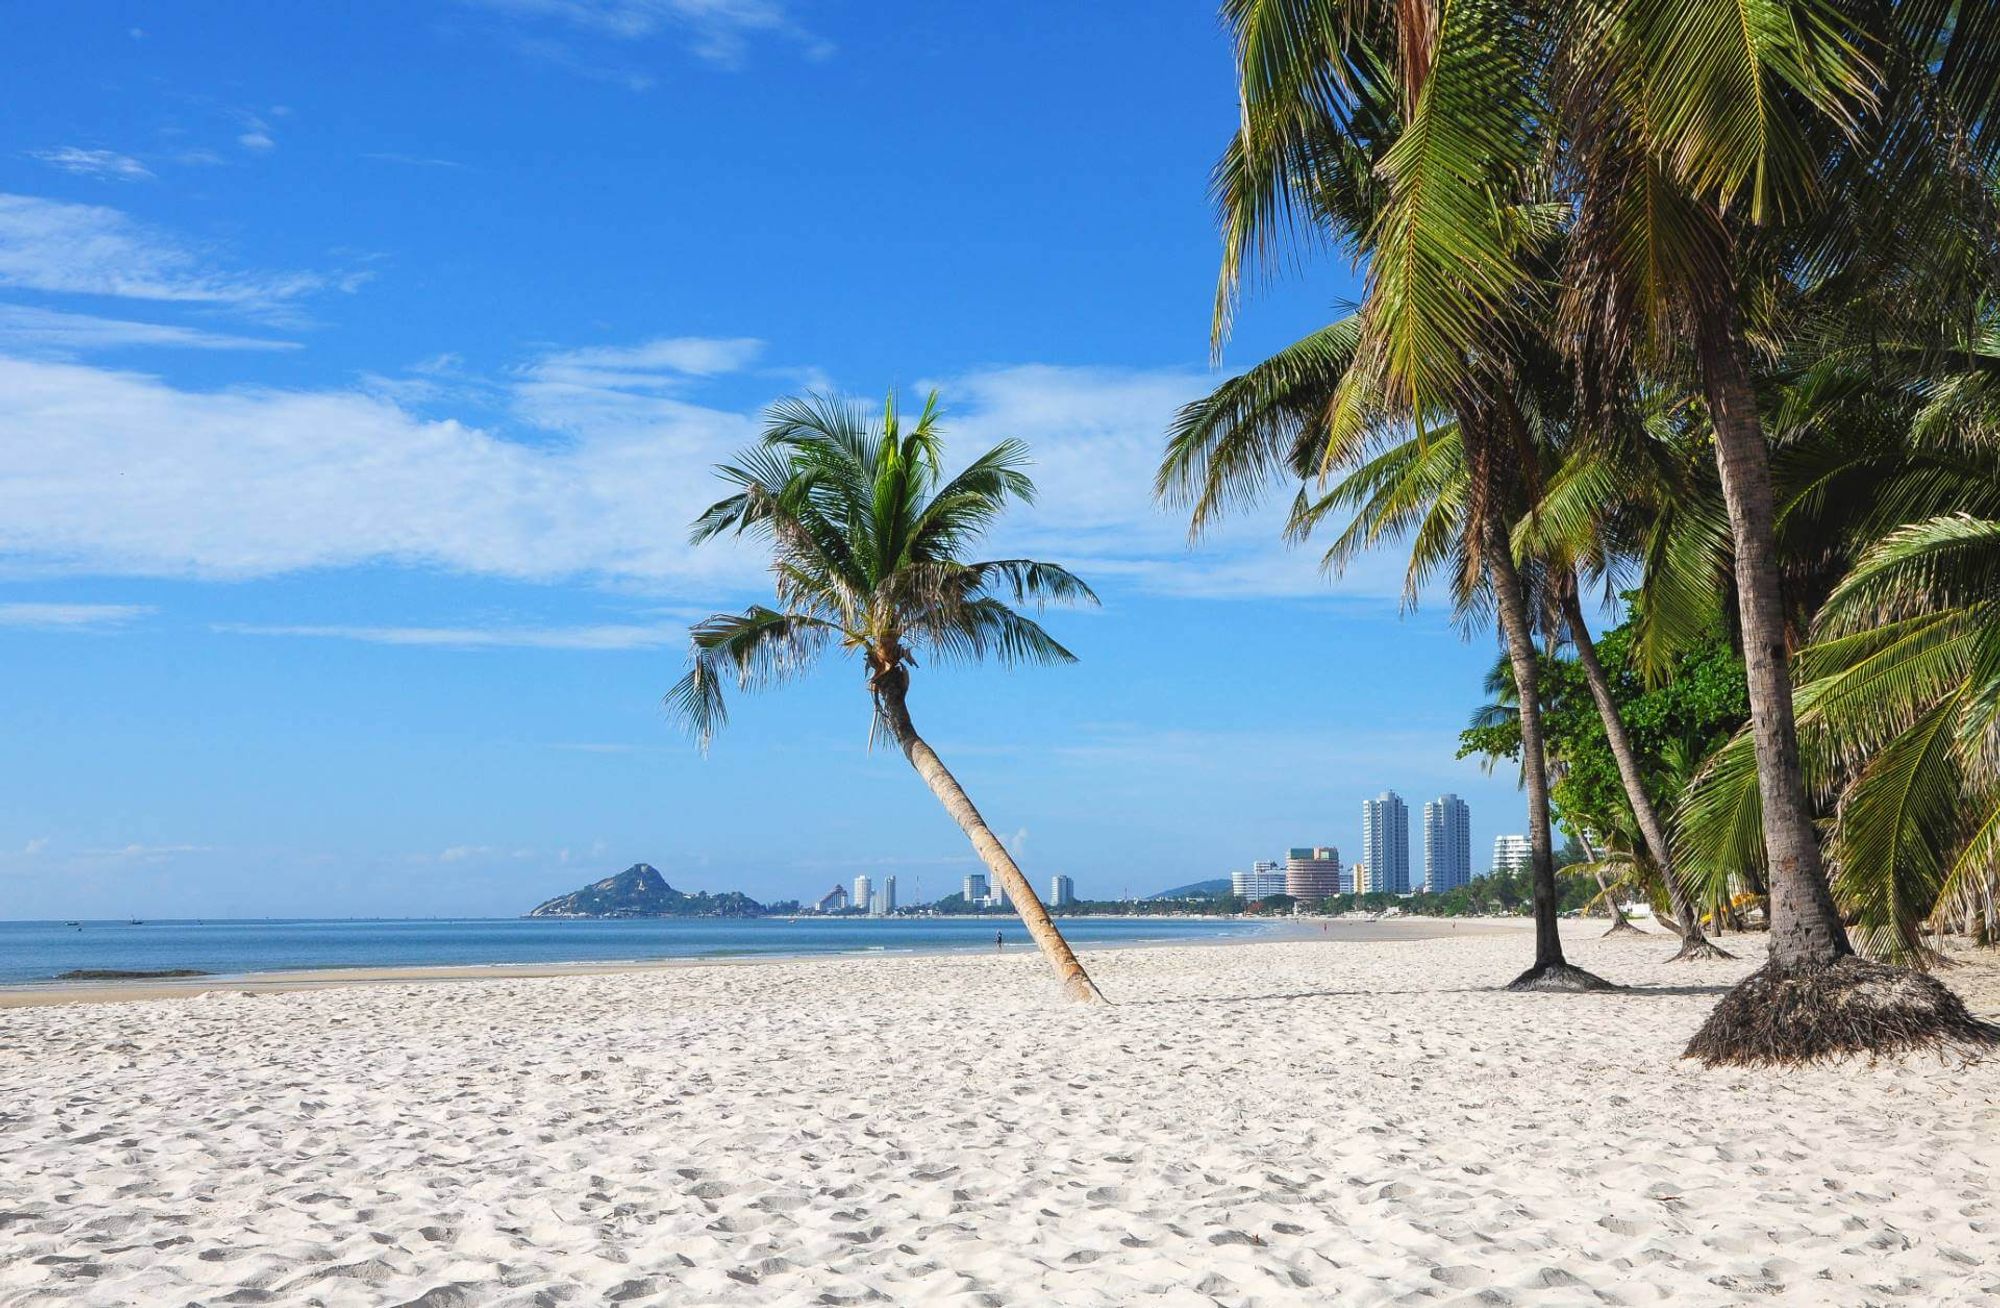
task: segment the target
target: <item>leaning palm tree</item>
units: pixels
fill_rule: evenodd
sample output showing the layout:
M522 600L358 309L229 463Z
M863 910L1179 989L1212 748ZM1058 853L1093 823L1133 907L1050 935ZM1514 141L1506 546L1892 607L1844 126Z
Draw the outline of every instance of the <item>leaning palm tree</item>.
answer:
M692 536L697 544L729 532L760 537L770 544L778 605L711 617L693 628L688 672L666 696L669 707L705 748L725 719L724 682L752 690L796 676L832 643L860 658L877 726L886 731L969 839L1075 1001L1102 1002L1100 994L1007 850L913 723L906 700L917 655L943 660L1055 664L1073 662L1075 656L1009 601L1095 603L1086 583L1057 565L1020 558L970 562L964 556L1010 503L1033 500L1024 444L1005 440L947 480L943 474L937 395L932 392L917 422L905 429L892 396L878 423L852 405L815 395L783 401L770 408L762 441L717 471L739 489L699 517Z

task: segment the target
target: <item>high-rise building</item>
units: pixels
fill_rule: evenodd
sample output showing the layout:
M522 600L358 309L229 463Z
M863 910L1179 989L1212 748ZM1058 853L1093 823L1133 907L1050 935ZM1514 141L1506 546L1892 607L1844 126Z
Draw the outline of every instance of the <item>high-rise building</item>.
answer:
M1075 902L1075 897L1073 881L1068 875L1057 874L1052 877L1051 888L1051 906L1059 908L1069 906Z
M1284 893L1296 899L1315 902L1342 893L1342 867L1338 850L1332 847L1297 847L1287 851Z
M1410 888L1409 861L1409 815L1405 802L1393 790L1385 790L1376 799L1363 801L1363 859L1367 873L1365 891L1407 894Z
M1527 837L1519 834L1503 834L1495 838L1493 849L1492 872L1516 874L1528 868L1532 859L1531 845Z
M878 893L882 903L882 915L893 914L897 907L897 892L896 879L893 875L883 878L883 883Z
M1432 893L1442 893L1464 886L1471 878L1469 806L1459 797L1449 792L1425 804L1423 811L1424 837L1424 889Z
M989 898L989 906L1004 911L1010 907L1010 901L1004 884L996 884L992 886Z
M1270 860L1258 860L1249 871L1232 872L1232 893L1241 898L1254 902L1275 894L1286 893L1286 873L1284 865Z
M983 906L988 897L988 877L981 873L971 873L964 878L962 896L968 907L978 907Z
M854 906L864 912L872 914L875 910L871 897L873 886L872 878L866 874L860 874L855 877L852 901Z

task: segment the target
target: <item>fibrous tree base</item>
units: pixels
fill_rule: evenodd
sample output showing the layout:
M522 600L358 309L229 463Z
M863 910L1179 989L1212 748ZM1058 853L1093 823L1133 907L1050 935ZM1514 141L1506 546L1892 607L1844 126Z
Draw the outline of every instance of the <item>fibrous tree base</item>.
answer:
M1957 996L1933 975L1848 956L1828 964L1790 965L1768 964L1725 994L1684 1052L1708 1065L1792 1065L1859 1054L1988 1049L2000 1042L2000 1029L1974 1018Z
M1620 934L1646 935L1650 934L1632 923L1629 919L1621 918L1613 922L1603 935L1608 936Z
M1509 991L1540 992L1584 992L1617 990L1619 987L1585 970L1566 963L1536 964L1507 985Z
M1684 938L1680 950L1667 961L1671 962L1694 961L1729 960L1736 957L1702 935L1691 939Z

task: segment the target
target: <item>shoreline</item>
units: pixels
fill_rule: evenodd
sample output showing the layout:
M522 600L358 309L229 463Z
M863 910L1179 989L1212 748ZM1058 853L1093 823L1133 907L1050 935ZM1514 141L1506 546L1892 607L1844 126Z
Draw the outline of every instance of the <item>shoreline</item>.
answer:
M368 986L461 984L470 982L620 975L704 968L847 962L876 959L1011 957L1035 952L1031 943L1011 943L1003 950L947 947L737 955L705 955L674 958L533 963L386 965L277 970L177 978L145 978L95 981L55 980L0 983L0 1011L67 1005L115 1004L189 998L219 992L252 995L279 994ZM1377 943L1485 935L1516 930L1530 918L1405 918L1379 920L1309 919L1246 923L1256 929L1195 939L1156 938L1126 941L1091 941L1076 947L1079 954L1145 949L1225 947L1257 943L1328 941Z

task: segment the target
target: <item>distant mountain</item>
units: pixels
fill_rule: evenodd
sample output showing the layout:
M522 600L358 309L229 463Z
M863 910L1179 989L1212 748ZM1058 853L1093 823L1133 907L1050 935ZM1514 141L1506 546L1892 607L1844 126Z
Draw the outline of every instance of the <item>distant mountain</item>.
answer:
M526 917L571 918L755 917L765 913L764 906L739 892L686 894L671 887L653 866L640 863L623 872L537 906Z
M1231 878L1224 877L1196 882L1155 893L1147 898L1156 900L1204 897L1217 897L1229 894L1233 888Z

